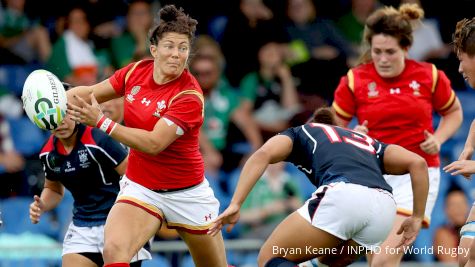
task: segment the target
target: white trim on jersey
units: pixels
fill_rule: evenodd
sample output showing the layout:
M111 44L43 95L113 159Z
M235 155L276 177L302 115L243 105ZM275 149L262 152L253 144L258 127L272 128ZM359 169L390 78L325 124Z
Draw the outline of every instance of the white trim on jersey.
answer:
M105 154L114 164L114 165L118 165L118 162L103 149L102 147L94 145L88 144L84 144L86 148L90 147L95 148L99 150Z
M302 127L302 128L304 132L309 138L310 139L314 142L314 147L312 153L313 154L314 154L317 146L317 140L311 136L305 128L303 124Z
M100 164L94 156L92 152L90 151L89 147L99 148L100 150L101 151L108 156L111 160L115 162L116 166L117 164L117 162L113 159L101 148L97 146L87 145L85 145L86 148L88 152L91 157L96 163L98 165L102 180L105 185L112 185L112 182L107 182L104 175L101 164Z

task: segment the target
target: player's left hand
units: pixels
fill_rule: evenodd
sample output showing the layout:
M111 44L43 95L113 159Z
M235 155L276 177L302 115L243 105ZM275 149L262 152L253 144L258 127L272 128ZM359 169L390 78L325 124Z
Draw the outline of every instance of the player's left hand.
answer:
M403 222L400 228L397 233L398 235L402 234L402 238L400 242L397 246L397 248L402 248L402 247L411 245L415 240L419 232L422 225L422 219L420 218L412 217L412 216L403 221Z
M79 105L70 104L72 103L67 103L68 108L67 113L70 114L72 120L78 122L85 124L89 126L96 127L98 121L103 115L99 104L92 93L90 94L91 104L87 103L84 99L74 94L73 96Z
M420 148L426 153L432 155L439 153L441 146L441 144L433 134L426 130L424 130L425 141L420 144Z
M237 222L240 216L240 206L236 204L231 203L225 211L216 218L207 233L208 235L215 236L222 229L224 225L229 224L226 229L226 230L229 234Z
M444 167L443 170L452 175L452 176L457 175L462 175L466 178L469 179L471 175L475 173L475 161L473 160L457 160Z

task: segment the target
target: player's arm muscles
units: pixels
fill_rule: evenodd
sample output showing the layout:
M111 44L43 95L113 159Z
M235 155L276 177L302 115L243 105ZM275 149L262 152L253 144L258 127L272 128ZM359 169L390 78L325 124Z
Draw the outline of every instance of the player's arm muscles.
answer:
M84 99L87 103L91 104L90 96L92 92L98 103L100 103L116 98L120 97L115 91L108 79L94 85L88 86L78 86L70 89L66 91L67 97L68 102L75 105L81 104L76 100L72 97L75 95Z
M390 174L399 175L409 173L411 178L412 188L414 198L413 209L413 216L423 219L428 193L429 184L428 169L426 161L420 156L397 145L388 145L384 153L384 166L386 173ZM395 177L391 179L398 179Z
M285 160L292 151L293 143L289 137L284 135L277 135L268 140L265 144L254 153L251 156L246 162L240 175L236 190L231 201L233 203L241 206L247 196L255 184L262 175L269 164L276 163Z
M44 187L41 193L40 198L42 202L43 206L43 208L42 206L43 211L48 211L54 209L62 201L64 194L64 187L61 182L49 180L46 177Z

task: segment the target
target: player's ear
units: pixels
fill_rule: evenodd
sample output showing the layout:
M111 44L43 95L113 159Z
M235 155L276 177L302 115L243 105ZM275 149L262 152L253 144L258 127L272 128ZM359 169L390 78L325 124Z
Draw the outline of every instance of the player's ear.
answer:
M157 46L155 45L150 45L150 52L154 59L155 58L157 57Z

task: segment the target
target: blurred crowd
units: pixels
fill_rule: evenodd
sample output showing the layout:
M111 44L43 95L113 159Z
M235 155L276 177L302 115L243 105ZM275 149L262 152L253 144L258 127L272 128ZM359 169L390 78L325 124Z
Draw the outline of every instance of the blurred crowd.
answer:
M221 207L226 207L237 181L239 169L250 153L254 152L265 140L288 127L305 123L316 108L330 105L340 77L356 64L366 44L362 43L365 20L375 9L384 5L398 6L402 3L418 3L425 10L425 18L422 23L415 25L414 44L409 52L409 58L433 63L446 73L458 94L471 95L461 75L457 72L458 60L451 47L451 35L458 19L474 16L475 1L453 0L448 4L443 1L415 0L339 0L335 1L315 0L179 0L175 1L129 0L2 0L0 8L0 199L6 200L38 194L43 186L44 176L38 158L38 152L48 134L29 124L21 108L21 86L31 70L41 68L47 69L57 75L59 79L72 85L91 85L107 78L116 70L138 60L149 57L148 29L154 24L153 18L160 7L166 4L181 6L193 17L198 19L198 34L188 66L201 85L206 99L204 123L200 138L200 144L205 162L206 175L221 202ZM243 206L241 225L225 238L265 238L280 220L301 204L313 192L306 179L294 167L279 164L268 169ZM439 214L427 240L437 245L454 246L458 245L458 230L463 224L472 199L470 182L446 176L439 195L441 200L434 212ZM442 152L445 163L454 159L456 142L448 142ZM117 121L121 121L121 102L104 106L105 113L118 114ZM433 255L432 260L455 262L455 258ZM164 234L166 240L175 238L174 234ZM58 240L63 240L58 232L51 236ZM473 113L465 115L469 122L473 117ZM466 135L467 129L462 127L461 131Z

